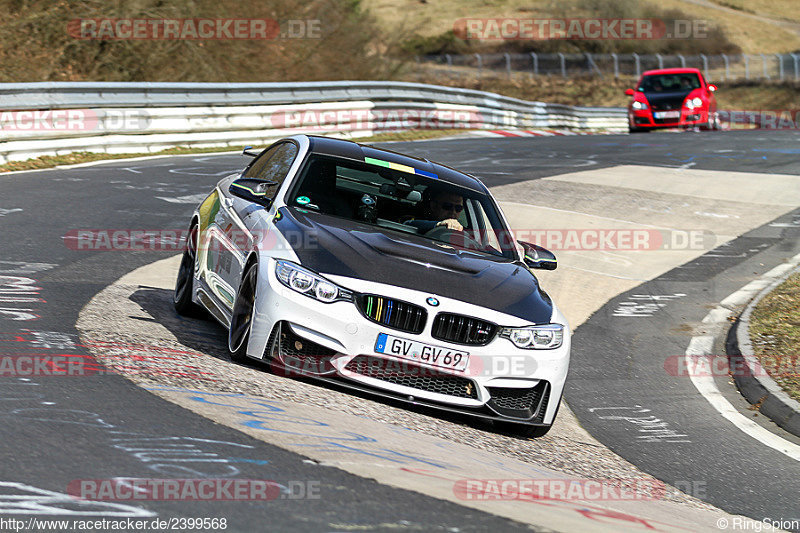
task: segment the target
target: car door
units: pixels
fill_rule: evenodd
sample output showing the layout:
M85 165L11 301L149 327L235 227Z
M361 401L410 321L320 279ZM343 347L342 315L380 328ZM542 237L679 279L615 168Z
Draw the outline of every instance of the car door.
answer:
M209 255L210 260L213 253L213 268L208 269L216 275L217 287L212 289L219 298L231 309L242 276L245 263L254 243L262 242L264 237L252 234L253 220L266 207L235 196L230 193L227 187L221 189L220 209L215 219L216 231L212 232L213 243ZM243 172L242 177L267 179L277 183L268 189L265 199L272 200L286 177L299 149L293 141L284 141L271 146L254 159Z

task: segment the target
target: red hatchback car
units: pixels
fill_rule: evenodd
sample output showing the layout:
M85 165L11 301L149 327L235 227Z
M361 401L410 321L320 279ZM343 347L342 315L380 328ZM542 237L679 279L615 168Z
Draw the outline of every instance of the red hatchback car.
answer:
M659 128L690 127L699 127L703 129L720 129L716 100L714 93L717 89L716 85L708 84L699 70L692 68L674 68L648 71L644 72L635 89L626 89L625 94L634 97L628 106L629 132L644 131Z

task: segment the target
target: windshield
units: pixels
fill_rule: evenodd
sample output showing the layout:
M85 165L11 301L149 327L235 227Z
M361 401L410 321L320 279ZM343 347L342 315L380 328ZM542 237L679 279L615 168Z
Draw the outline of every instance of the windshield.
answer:
M662 74L645 76L641 82L638 90L644 92L687 92L701 87L700 81L697 75L693 73L678 73L676 74Z
M312 155L306 163L296 183L286 198L287 206L318 212L376 226L391 231L421 236L459 248L515 259L515 249L510 233L503 223L490 197L484 193L443 182L435 177L418 174L419 170L408 168L408 172L388 168L389 162L374 160L369 163L327 156Z

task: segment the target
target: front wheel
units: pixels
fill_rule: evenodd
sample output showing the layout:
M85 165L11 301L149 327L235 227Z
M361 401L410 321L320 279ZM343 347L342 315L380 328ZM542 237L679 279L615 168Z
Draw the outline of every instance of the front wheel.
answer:
M717 131L722 129L718 113L716 112L712 113L709 111L707 121L701 128L702 130L709 131Z
M254 312L254 308L258 273L258 264L254 262L247 269L243 277L234 303L228 341L229 354L232 360L238 362L244 362L248 361L247 351Z
M722 130L722 125L719 117L719 113L718 112L714 112L714 116L712 124L712 129L716 131L718 131Z

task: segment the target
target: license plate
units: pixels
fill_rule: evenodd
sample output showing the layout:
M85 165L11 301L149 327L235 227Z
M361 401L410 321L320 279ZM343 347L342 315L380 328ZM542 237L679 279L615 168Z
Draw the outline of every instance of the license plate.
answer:
M392 356L416 362L449 369L462 371L467 367L469 356L468 352L426 344L381 333L378 337L375 346L375 352Z
M680 115L680 111L663 111L661 112L654 112L654 117L659 119L670 118L680 118L681 114Z

